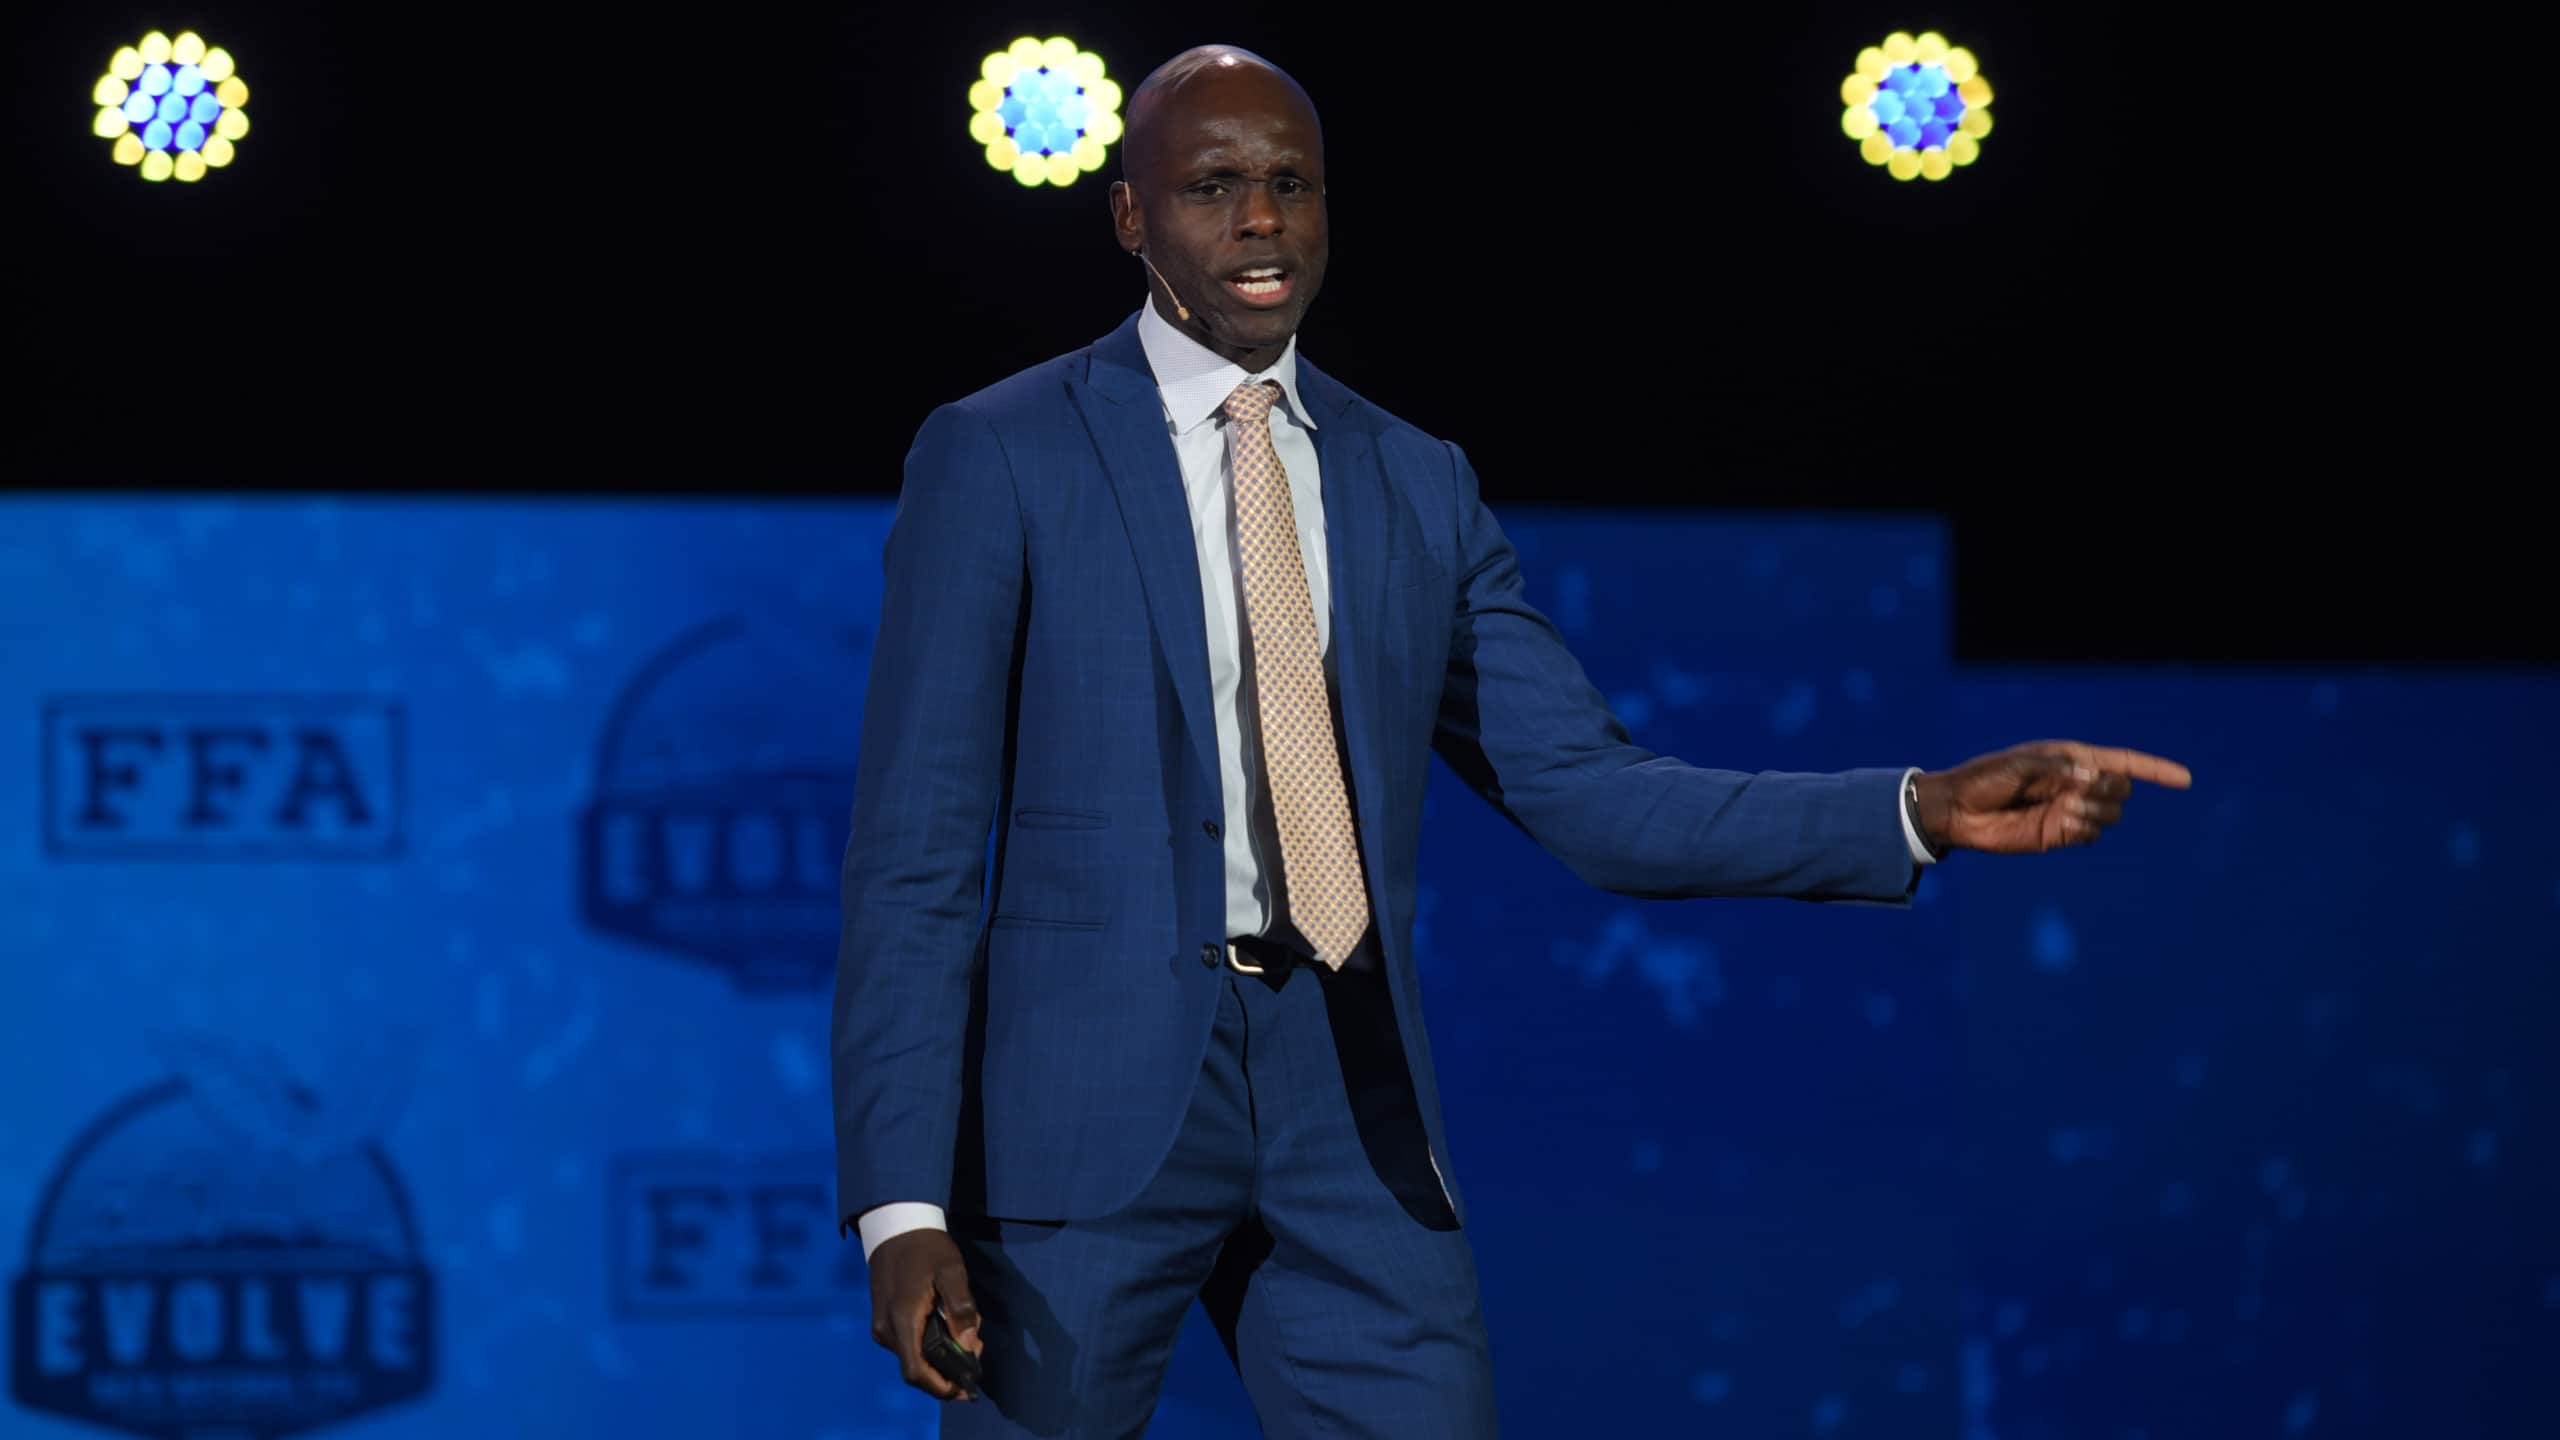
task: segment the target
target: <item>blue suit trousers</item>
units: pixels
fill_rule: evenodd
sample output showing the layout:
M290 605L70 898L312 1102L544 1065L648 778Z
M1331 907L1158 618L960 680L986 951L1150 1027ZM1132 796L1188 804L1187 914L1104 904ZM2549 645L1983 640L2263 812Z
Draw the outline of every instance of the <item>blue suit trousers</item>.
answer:
M1198 1299L1217 1327L1267 1435L1472 1440L1496 1434L1492 1372L1472 1256L1434 1166L1381 974L1302 966L1255 976L1227 972L1198 1084L1167 1159L1130 1206L1098 1220L1075 1222L951 1215L984 1319L986 1394L944 1409L942 1434L964 1440L1023 1437L1119 1440L1145 1431L1188 1307Z

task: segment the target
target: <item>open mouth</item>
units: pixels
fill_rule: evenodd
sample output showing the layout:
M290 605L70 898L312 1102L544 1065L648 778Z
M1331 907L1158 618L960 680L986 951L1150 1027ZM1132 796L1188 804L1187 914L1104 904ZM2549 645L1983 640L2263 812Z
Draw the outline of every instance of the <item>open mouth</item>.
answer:
M1276 306L1286 301L1291 290L1291 277L1279 267L1266 266L1249 269L1228 277L1224 283L1249 306L1262 307Z

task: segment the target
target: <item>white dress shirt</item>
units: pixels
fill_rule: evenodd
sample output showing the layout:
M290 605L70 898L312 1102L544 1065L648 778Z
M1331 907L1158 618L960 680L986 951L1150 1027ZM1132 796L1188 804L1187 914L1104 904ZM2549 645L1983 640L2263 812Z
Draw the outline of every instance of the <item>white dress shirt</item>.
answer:
M1223 403L1236 388L1255 378L1278 383L1282 398L1270 411L1271 440L1290 484L1294 517L1329 687L1334 683L1325 523L1312 420L1297 391L1294 335L1276 362L1257 376L1182 333L1158 314L1150 296L1138 321L1138 335L1159 391L1190 510L1201 585L1222 798L1228 934L1299 940L1285 920L1277 920L1267 858L1278 855L1277 829L1263 777L1257 728L1246 723L1253 697L1249 633L1241 609L1242 579ZM877 1206L857 1219L866 1260L884 1240L912 1228L944 1228L944 1210L929 1203L901 1202ZM1905 806L1897 805L1912 855L1919 864L1933 863ZM1360 948L1374 954L1374 940Z

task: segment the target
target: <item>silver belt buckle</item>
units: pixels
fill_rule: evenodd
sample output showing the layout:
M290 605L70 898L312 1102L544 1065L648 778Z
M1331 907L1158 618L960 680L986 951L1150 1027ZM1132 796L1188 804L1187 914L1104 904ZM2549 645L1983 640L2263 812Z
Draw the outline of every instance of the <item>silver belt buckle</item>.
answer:
M1250 963L1244 957L1238 946L1232 941L1226 945L1228 961L1231 968L1238 973L1251 976L1259 976L1267 973L1268 967Z

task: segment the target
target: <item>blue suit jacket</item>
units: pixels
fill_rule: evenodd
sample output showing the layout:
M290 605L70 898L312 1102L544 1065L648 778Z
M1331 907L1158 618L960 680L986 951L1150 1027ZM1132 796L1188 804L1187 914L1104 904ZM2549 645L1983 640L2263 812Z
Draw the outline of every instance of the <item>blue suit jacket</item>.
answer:
M934 411L914 442L885 556L885 587L860 744L832 1028L841 1217L893 1200L934 1202L964 1213L1067 1220L1110 1214L1134 1198L1167 1154L1190 1097L1225 976L1202 959L1227 939L1226 884L1201 588L1184 485L1133 317L1106 338ZM1316 421L1346 764L1388 981L1435 1159L1463 1216L1443 1129L1410 948L1419 825L1430 754L1590 884L1635 897L1760 896L1905 904L1917 874L1899 822L1899 770L1757 776L1698 768L1634 746L1550 623L1527 603L1514 551L1485 507L1466 456L1355 395L1301 358L1299 388Z

